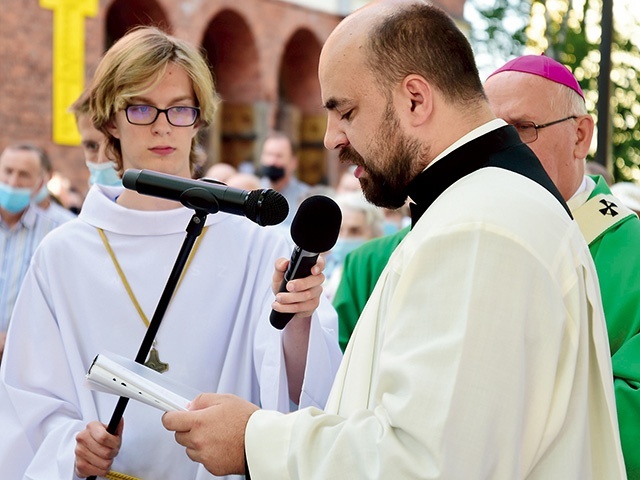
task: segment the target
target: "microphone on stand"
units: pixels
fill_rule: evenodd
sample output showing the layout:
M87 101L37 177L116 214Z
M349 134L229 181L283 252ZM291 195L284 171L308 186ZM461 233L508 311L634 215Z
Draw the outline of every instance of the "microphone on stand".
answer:
M288 202L280 193L272 189L262 189L247 191L227 186L219 182L207 179L196 180L148 170L127 169L122 178L124 187L142 194L163 198L180 202L186 207L211 213L224 212L244 216L261 226L274 225L281 223L287 217L289 210Z
M312 268L316 263L319 254L330 250L336 243L339 233L342 220L341 208L331 198L320 195L315 195L304 200L300 205L291 224L291 236L295 245L289 264L278 292L285 292L288 281L309 276ZM272 310L270 316L271 325L278 329L283 329L293 316L293 313L285 313Z

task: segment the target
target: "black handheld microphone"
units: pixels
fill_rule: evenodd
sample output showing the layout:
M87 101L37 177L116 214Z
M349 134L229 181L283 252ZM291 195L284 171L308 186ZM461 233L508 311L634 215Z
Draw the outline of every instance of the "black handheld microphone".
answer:
M341 209L331 198L320 195L315 195L304 200L300 205L291 225L291 236L296 246L292 253L290 262L278 292L284 292L288 281L309 276L311 269L316 263L319 253L329 251L335 244L339 234L342 218ZM283 329L293 316L293 313L284 313L271 310L270 321L272 326L278 329Z
M271 189L262 189L247 191L227 186L217 181L206 179L195 180L148 170L127 169L122 178L124 187L142 194L178 201L186 207L211 213L224 212L244 216L262 226L279 224L287 217L289 209L287 201L279 192Z

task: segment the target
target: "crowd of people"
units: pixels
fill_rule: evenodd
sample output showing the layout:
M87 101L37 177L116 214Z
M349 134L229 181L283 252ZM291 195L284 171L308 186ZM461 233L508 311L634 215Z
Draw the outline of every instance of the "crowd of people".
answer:
M58 205L46 187L55 174L45 150L29 143L10 145L0 155L0 244L3 248L0 298L0 472L8 479L205 479L209 478L298 479L357 478L640 480L640 456L634 445L640 426L640 299L640 185L612 180L587 159L595 127L580 86L569 69L545 54L515 57L481 82L469 42L446 12L420 0L378 0L347 16L329 36L321 51L318 72L327 121L325 144L348 167L335 186L308 186L297 177L297 146L283 131L266 135L253 172L216 160L206 171L197 132L211 124L220 102L209 66L197 47L151 26L128 32L103 55L89 87L71 107L77 121L91 189L75 213ZM195 211L174 201L124 188L121 177L126 169L151 170L183 178L205 177L242 190L275 189L288 201L289 214L279 227L261 227L238 215ZM115 416L116 396L86 388L85 374L97 354L108 352L134 359L151 322L162 321L148 352L146 366L199 392L185 411L162 412L139 402L125 403L124 419ZM343 214L336 247L322 253L308 276L291 280L281 292L293 245L288 231L299 203L314 194L332 195ZM160 307L189 234L194 238L163 311ZM273 310L294 316L283 330L272 328L267 317Z

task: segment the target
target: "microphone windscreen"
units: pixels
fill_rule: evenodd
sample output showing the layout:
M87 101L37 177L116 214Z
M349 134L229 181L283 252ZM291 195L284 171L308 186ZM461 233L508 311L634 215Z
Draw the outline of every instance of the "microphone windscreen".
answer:
M259 190L254 190L250 192L247 198L245 206L245 215L251 220L262 226L266 226L277 225L286 219L289 211L289 206L285 197L277 191L270 189L263 189Z
M335 201L326 196L316 195L307 198L299 206L291 226L291 236L294 243L304 251L316 253L322 253L331 249L336 243L339 233L342 220L341 210Z

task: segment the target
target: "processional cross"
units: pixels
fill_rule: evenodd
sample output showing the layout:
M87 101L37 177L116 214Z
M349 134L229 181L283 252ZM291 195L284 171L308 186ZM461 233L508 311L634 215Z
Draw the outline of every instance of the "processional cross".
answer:
M65 145L80 145L80 138L74 116L68 109L71 105L80 95L84 89L85 51L85 17L93 17L97 15L99 6L99 0L40 0L39 4L43 8L53 10L53 64L52 79L53 89L52 136L55 143Z

